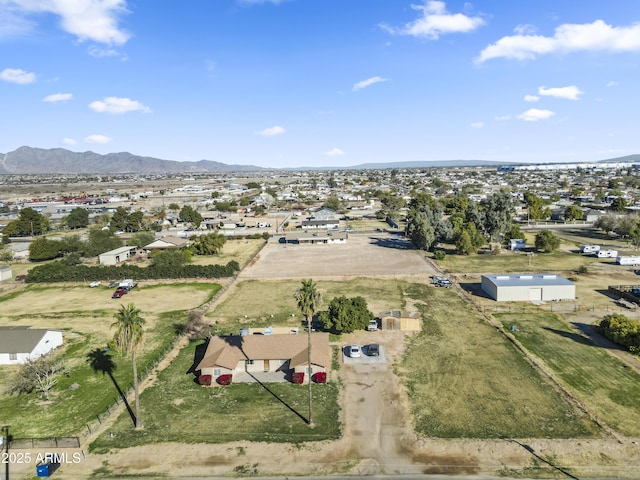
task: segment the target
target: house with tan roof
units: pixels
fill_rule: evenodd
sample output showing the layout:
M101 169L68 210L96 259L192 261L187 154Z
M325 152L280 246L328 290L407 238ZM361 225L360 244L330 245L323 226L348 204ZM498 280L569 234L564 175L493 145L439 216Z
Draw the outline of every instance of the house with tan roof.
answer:
M190 243L188 239L172 236L167 236L162 238L154 240L153 242L144 246L142 250L161 250L174 249L186 247Z
M303 383L308 383L309 377L313 379L316 374L322 372L327 376L330 369L332 356L328 333L311 333L311 369L308 368L308 335L283 334L279 335L258 335L211 337L203 357L194 370L202 375L211 375L213 380L218 380L221 375L232 375L234 383L258 381L264 382L291 381L294 373L304 373Z

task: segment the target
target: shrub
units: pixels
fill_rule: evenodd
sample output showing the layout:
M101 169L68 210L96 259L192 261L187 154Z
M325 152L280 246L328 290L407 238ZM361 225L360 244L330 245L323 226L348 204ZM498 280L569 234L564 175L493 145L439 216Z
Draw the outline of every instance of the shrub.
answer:
M203 386L210 386L212 382L212 375L200 375L198 378L198 383Z
M326 383L327 377L327 376L326 372L316 372L313 376L313 381L318 384L322 384Z
M294 384L303 384L304 380L305 373L303 372L294 372L292 376L292 380Z
M446 253L443 251L445 250L436 250L434 254L434 259L440 261L444 260L446 257Z
M232 374L223 374L218 377L217 382L221 385L226 386L231 384L232 382Z

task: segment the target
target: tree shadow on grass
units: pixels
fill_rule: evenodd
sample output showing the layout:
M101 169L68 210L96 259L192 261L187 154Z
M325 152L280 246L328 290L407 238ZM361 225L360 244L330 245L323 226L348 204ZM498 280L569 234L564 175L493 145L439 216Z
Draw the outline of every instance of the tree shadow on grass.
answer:
M135 415L127 400L126 395L121 388L114 377L113 373L117 367L112 357L107 349L96 348L87 354L87 361L94 372L98 373L107 374L112 381L131 418L135 427L136 423L137 425Z
M563 337L574 341L581 344L588 346L598 346L588 338L578 333L561 330L556 329L548 327L542 327L543 329L554 333Z

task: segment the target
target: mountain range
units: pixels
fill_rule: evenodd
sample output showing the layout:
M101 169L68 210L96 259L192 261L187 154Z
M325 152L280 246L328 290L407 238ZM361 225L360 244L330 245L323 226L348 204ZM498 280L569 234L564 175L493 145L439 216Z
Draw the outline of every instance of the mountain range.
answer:
M266 168L253 165L227 164L215 161L205 160L194 162L182 162L135 155L127 152L111 153L104 155L89 151L85 152L73 152L62 148L44 149L23 146L13 151L5 154L0 153L0 174L120 174L135 173L139 174L186 173L216 173L255 172L279 170L351 170L397 168L432 168L493 166L504 165L522 165L522 163L488 161L484 160L457 160L369 163L350 166L334 167L303 167L287 169ZM607 162L624 163L640 162L640 155L630 155L625 157L603 160L597 163Z

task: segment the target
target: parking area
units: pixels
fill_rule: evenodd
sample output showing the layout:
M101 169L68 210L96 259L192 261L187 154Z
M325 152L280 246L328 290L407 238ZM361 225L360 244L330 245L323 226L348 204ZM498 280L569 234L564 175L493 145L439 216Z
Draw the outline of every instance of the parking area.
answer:
M384 348L382 345L378 345L379 353L377 356L370 355L369 347L370 343L365 345L360 345L360 356L356 357L349 356L351 345L347 345L342 348L343 363L346 365L377 364L386 364L387 360Z

